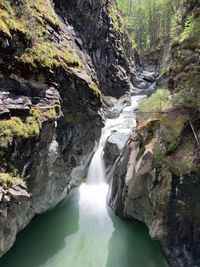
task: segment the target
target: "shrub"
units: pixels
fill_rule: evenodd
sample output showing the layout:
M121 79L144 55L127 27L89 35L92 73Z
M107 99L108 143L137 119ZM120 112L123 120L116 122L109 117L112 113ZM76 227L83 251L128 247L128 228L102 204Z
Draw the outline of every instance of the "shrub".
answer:
M186 89L184 89L180 90L175 96L174 94L173 101L174 102L172 102L175 107L189 108L193 108L197 106L198 102L197 98L193 96L191 92L190 91Z
M29 116L31 117L27 117L26 121L24 122L19 118L18 117L14 117L8 120L1 120L0 123L0 147L7 147L7 146L12 144L14 138L27 138L31 136L38 136L40 132L41 124L41 123L37 118L33 117Z
M193 13L192 15L189 16L185 24L184 30L181 35L181 41L188 40L186 39L194 38L198 40L199 43L200 31L200 18L198 17L196 18Z
M13 174L6 173L0 172L0 183L2 187L6 190L11 186L14 185L21 185L25 186L25 182L18 176L13 176Z

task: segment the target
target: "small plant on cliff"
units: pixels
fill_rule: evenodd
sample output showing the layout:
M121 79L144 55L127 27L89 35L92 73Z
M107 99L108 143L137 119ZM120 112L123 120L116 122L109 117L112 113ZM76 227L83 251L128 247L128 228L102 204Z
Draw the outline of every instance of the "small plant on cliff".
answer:
M20 185L25 186L25 182L18 176L14 176L13 174L0 172L0 185L6 190L13 185Z
M200 33L200 19L199 17L195 17L193 13L192 15L190 15L185 24L184 30L181 35L181 41L184 41L188 39L195 38L197 43L199 43Z
M198 95L191 89L192 90L186 89L182 89L174 96L173 100L173 104L175 107L179 107L181 109L182 113L188 113L188 120L189 124L194 136L199 152L200 152L200 143L199 132L195 130L195 126L194 125L193 120L196 116L196 112L199 111L200 108Z
M16 117L14 117L8 120L1 120L0 123L0 147L6 147L9 145L11 145L15 137L22 138L27 138L31 136L38 136L40 132L41 124L39 120L37 118L33 117L27 117L27 118L24 123L20 118Z
M172 104L176 107L183 108L193 108L197 107L198 103L198 100L194 94L193 96L193 93L187 89L181 89L177 94L173 96L173 100Z

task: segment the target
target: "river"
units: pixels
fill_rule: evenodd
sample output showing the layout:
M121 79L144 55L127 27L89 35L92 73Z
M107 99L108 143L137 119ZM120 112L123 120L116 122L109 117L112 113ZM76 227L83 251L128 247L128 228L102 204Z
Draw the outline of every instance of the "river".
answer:
M59 205L54 209L43 215L37 217L31 222L27 228L18 235L17 240L12 248L0 261L0 267L168 267L158 242L151 240L146 227L138 222L125 221L116 216L110 208L106 204L106 198L108 187L105 181L105 177L104 164L101 156L107 137L113 132L119 131L126 134L130 132L135 125L134 112L137 106L137 101L139 97L132 97L132 102L129 107L125 107L120 115L117 119L111 119L107 120L101 136L100 143L91 163L88 174L87 180L78 188L72 190L67 198Z

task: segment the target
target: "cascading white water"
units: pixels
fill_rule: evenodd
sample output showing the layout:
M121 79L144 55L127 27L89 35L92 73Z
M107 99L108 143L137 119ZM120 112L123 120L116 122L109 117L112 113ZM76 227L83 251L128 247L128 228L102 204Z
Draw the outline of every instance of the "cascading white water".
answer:
M105 167L103 159L103 149L104 149L107 138L113 133L111 132L118 132L130 134L132 130L136 125L136 122L134 112L137 109L138 105L138 100L145 97L146 96L133 96L135 97L131 97L131 105L124 107L119 117L117 118L111 119L107 119L105 126L102 130L102 133L100 139L98 148L95 153L90 164L87 179L87 184L94 184L105 183ZM128 139L128 134L127 137Z

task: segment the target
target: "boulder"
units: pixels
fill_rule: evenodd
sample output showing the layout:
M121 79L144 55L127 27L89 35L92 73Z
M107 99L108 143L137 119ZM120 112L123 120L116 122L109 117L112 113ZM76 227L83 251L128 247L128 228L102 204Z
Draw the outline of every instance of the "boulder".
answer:
M104 159L106 167L107 168L109 169L114 163L117 158L120 154L126 143L130 135L130 133L126 132L114 132L108 137L104 150Z
M143 71L142 75L143 79L149 82L154 82L155 80L155 72Z

